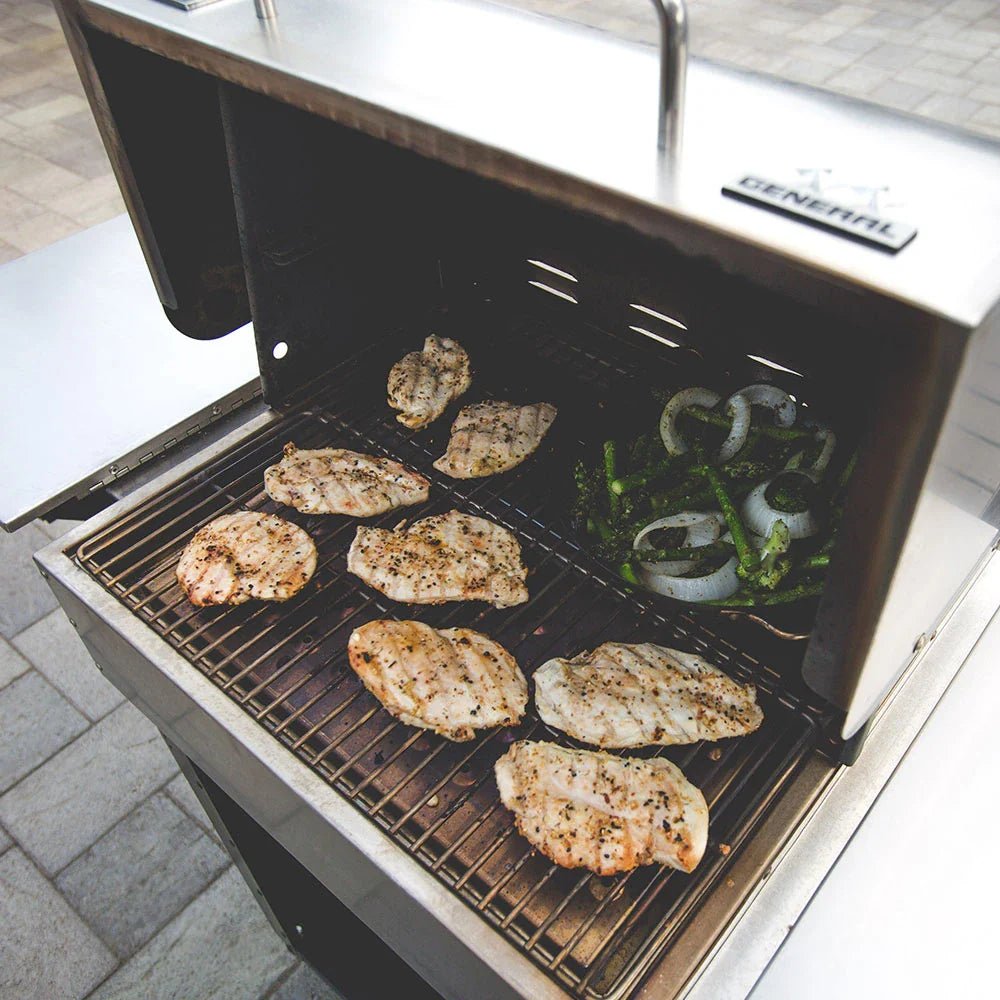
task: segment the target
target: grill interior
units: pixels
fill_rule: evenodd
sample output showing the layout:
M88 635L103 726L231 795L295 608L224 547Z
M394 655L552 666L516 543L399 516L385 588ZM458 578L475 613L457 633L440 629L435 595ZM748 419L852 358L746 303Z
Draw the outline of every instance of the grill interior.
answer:
M480 315L467 327L449 316L398 333L338 365L277 423L230 451L187 480L154 496L78 546L74 559L303 761L575 997L625 996L672 941L702 897L717 884L760 818L803 761L821 745L829 711L804 689L799 674L805 642L781 642L751 625L626 593L620 581L582 549L565 517L571 462L592 433L605 399L638 391L650 372L648 351L580 324L570 328L521 316ZM513 740L529 737L573 743L540 723L531 711L518 729L487 732L469 743L455 744L397 722L367 693L347 664L346 645L352 629L376 617L418 618L436 627L464 625L483 631L507 646L528 675L551 655L570 655L608 640L653 641L698 652L742 681L756 683L766 720L760 731L744 739L651 751L668 755L705 794L711 813L711 840L705 859L692 876L654 866L609 879L553 866L519 836L497 795L491 766ZM346 557L357 521L344 517L305 516L273 503L262 490L262 473L290 440L300 447L341 446L395 457L431 478L431 500L426 506L387 514L368 522L383 526L456 508L501 522L518 534L529 570L530 602L504 611L473 604L420 607L394 604L346 572ZM484 480L451 481L430 467L447 442L449 417L416 434L401 427L383 401L387 367L431 331L457 334L472 354L476 380L465 402L492 397L556 402L561 416L538 454L516 470ZM321 560L312 584L289 604L196 609L186 602L174 578L177 558L192 533L215 516L243 507L279 513L306 528L316 541ZM656 364L683 365L685 352L659 349Z

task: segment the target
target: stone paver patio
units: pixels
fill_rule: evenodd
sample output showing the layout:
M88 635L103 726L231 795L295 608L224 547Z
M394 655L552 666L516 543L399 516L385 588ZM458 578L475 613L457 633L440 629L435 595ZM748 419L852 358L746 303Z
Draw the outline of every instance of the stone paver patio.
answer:
M691 51L696 55L834 91L992 136L1000 136L1000 4L993 0L858 0L849 4L831 0L688 0ZM509 5L559 16L608 30L627 38L656 43L657 24L650 0L504 0Z
M0 1000L162 997L298 1000L332 995L284 949L241 880L155 729L100 676L31 562L31 554L67 527L37 523L10 537L0 532L0 939ZM707 57L842 92L1000 137L1000 3L992 0L861 0L690 0L692 49ZM124 208L52 9L44 0L0 0L0 264L118 214ZM516 0L516 5L577 20L644 42L655 38L655 20L647 0Z

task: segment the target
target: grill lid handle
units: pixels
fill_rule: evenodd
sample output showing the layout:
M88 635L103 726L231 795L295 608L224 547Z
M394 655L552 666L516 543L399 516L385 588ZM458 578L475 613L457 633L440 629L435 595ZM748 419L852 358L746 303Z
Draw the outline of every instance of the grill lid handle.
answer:
M673 154L679 152L681 140L688 46L688 20L685 0L652 0L657 13L660 29L660 85L658 147Z

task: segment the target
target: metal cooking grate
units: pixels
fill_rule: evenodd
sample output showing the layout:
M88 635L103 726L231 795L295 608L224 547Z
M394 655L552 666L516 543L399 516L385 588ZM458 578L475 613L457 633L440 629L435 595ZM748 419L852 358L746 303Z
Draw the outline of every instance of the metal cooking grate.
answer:
M769 803L820 739L820 718L774 667L742 651L695 615L673 613L624 591L560 529L557 482L569 477L562 451L577 431L573 407L599 390L615 390L629 372L608 360L610 347L580 329L569 343L550 329L512 324L477 347L465 336L478 372L468 401L483 397L486 382L496 395L523 400L547 398L560 405L560 429L527 464L500 477L456 483L434 472L430 460L443 452L450 420L414 434L398 425L384 403L384 377L391 360L421 343L422 333L399 343L374 346L336 368L306 405L215 461L193 478L155 496L79 546L76 560L314 770L573 995L600 998L625 995L684 925L687 916L720 877ZM528 674L550 656L572 654L606 640L653 641L697 651L740 679L756 682L767 722L745 739L664 750L704 792L711 811L711 842L704 860L692 876L653 866L611 879L554 867L519 836L497 796L491 765L514 739L533 737L568 742L530 715L518 729L488 732L472 742L457 745L397 722L365 690L347 664L346 643L353 627L382 616L421 619L438 628L460 624L481 630L505 644ZM411 518L456 508L488 516L518 533L529 570L530 602L500 611L473 603L424 608L394 604L347 573L345 556L357 522L347 517L303 516L273 503L262 490L262 473L290 439L301 447L340 446L396 456L432 480L430 504L405 512ZM173 577L180 551L193 532L209 519L241 507L278 512L304 526L315 539L321 559L312 584L286 606L251 604L233 608L196 609L186 602ZM405 515L395 511L370 522L390 527ZM501 341L503 356L517 361L504 367L494 352Z

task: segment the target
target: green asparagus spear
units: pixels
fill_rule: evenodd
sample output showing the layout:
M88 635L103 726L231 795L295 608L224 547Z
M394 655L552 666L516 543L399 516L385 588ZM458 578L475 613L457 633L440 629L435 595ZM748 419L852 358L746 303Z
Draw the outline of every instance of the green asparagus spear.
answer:
M768 571L759 571L754 575L753 584L763 590L774 591L786 576L790 573L794 566L792 559L787 556L780 556Z
M700 561L728 554L734 549L732 543L719 541L702 546L684 546L675 548L653 549L638 551L632 549L625 558L632 562L658 562L675 561L695 559Z
M836 493L839 496L845 490L857 464L859 456L859 450L854 451L838 478Z
M614 440L606 440L603 447L605 479L607 484L610 510L613 517L618 513L620 505L620 496L613 490L612 485L616 478L616 444Z
M610 490L618 496L646 486L653 480L669 471L673 464L672 460L668 458L650 464L643 469L613 480L610 484Z
M813 431L806 428L791 427L787 428L765 424L754 428L759 434L780 441L795 441L812 437ZM682 413L701 422L729 430L732 422L725 414L697 406L692 406L684 409Z
M759 569L753 576L753 584L764 589L773 591L792 568L792 561L785 556L791 542L791 536L785 522L779 519L773 524L760 553L761 564Z
M576 499L573 505L573 513L577 516L582 518L590 515L591 511L597 509L599 489L597 478L593 470L581 460L574 465L574 477L577 493Z
M809 556L802 562L802 568L806 570L811 570L824 569L829 566L830 556L830 552L820 552Z
M709 464L703 462L696 470L708 480L733 539L739 564L736 570L740 576L746 578L755 572L759 564L759 560L738 512L719 472Z
M678 487L650 495L649 500L652 509L657 516L665 516L685 510L700 510L713 503L715 496L714 490L710 487L699 486L699 482L703 477L698 477L687 480ZM748 494L767 473L762 474L758 479L736 479L727 475L724 466L721 474L726 475L730 494L734 500L740 500Z
M766 605L774 605L793 602L797 600L820 595L824 589L825 583L801 584L783 591L763 596L762 603Z
M715 601L707 601L701 603L712 606L745 607L780 605L819 595L824 587L824 583L808 583L795 586L785 590L767 594L763 594L741 591L729 597Z

